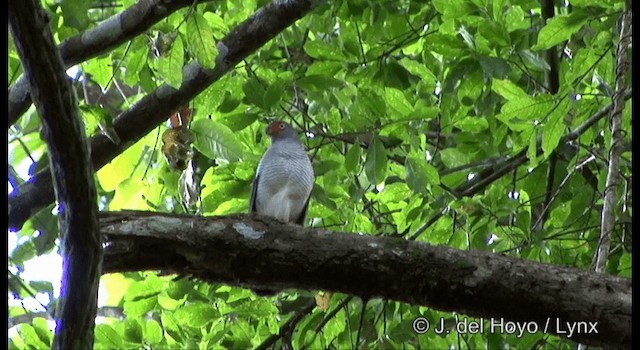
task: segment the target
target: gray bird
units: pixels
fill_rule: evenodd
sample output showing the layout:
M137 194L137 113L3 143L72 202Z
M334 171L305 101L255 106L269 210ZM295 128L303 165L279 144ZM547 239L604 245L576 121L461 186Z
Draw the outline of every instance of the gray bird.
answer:
M264 154L258 166L251 193L249 212L261 215L273 217L283 222L292 223L303 225L311 192L314 184L314 172L309 158L299 139L296 131L287 123L277 120L268 125L266 132L271 138L271 146Z

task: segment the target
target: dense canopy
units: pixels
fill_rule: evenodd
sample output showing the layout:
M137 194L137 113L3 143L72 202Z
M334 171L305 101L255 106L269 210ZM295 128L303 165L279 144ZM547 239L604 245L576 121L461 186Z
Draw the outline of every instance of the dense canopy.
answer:
M100 349L127 348L163 349L258 348L331 349L574 348L579 345L630 347L632 171L631 164L631 6L622 1L442 0L423 1L91 0L23 0L9 3L8 74L8 213L9 349L64 348L65 343ZM264 128L278 118L296 127L311 159L316 177L304 228L246 215L255 168L270 143ZM74 317L85 323L75 331L68 330ZM264 288L279 291L275 296L253 292Z

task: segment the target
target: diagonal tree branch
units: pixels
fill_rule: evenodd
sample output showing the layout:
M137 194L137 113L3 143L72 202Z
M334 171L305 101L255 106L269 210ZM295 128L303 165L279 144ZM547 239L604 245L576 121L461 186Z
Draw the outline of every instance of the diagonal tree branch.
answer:
M193 5L194 0L140 0L130 7L123 11L102 22L97 26L83 33L64 40L58 47L65 67L69 67L104 53L131 39L147 30L153 25L181 8ZM18 119L28 108L31 102L31 98L28 88L28 83L23 75L8 90L8 127L15 123Z
M488 252L465 251L396 238L343 233L283 224L269 218L240 215L221 217L196 217L144 212L127 212L101 213L100 225L107 242L104 264L106 273L112 272L169 269L207 281L270 289L301 288L343 292L363 298L377 297L495 320L520 322L533 328L591 345L619 347L629 347L631 339L631 280L569 267L545 264ZM574 332L570 337L566 327L578 324L590 331L593 324L597 332Z
M50 164L48 171L53 177L53 187L59 207L59 224L63 264L62 285L56 315L57 322L53 349L92 349L94 339L93 332L96 313L98 288L103 252L98 229L96 188L88 149L74 94L67 78L61 58L54 43L47 15L37 0L9 1L9 13L11 32L29 84L29 90L42 121L42 135L47 144Z
M91 138L91 159L95 170L102 167L131 145L167 119L181 106L185 104L230 70L238 63L270 40L276 35L313 9L314 2L309 0L293 0L284 2L274 1L261 8L227 35L219 46L220 55L214 70L205 70L196 61L184 68L184 79L181 87L177 90L165 84L143 98L114 120L114 129L122 141L119 145L113 144L105 135L97 135ZM29 217L45 206L53 202L53 193L49 169L44 169L9 195L9 228L19 229Z

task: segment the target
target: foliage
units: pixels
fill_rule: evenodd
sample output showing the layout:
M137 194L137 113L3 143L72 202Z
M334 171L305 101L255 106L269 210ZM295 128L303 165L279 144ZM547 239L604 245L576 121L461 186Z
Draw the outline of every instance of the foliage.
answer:
M611 137L605 117L570 142L562 138L610 103L615 79L616 22L624 5L622 1L571 0L571 7L556 7L556 17L543 23L539 1L521 0L348 1L328 2L297 22L191 101L201 192L200 215L221 215L246 211L250 186L257 163L268 144L263 128L273 117L288 120L314 137L305 139L317 176L308 215L308 225L346 232L400 236L457 248L499 252L543 262L589 268L598 243L601 206ZM107 306L122 307L122 317L98 318L95 348L251 348L259 346L313 300L314 292L291 290L263 299L244 289L142 272L102 278L102 287L109 295ZM110 120L162 83L180 86L183 66L196 59L203 67L213 67L217 49L213 44L266 2L230 0L202 3L179 10L144 33L106 54L80 64L81 78L75 80L88 132L100 132L95 125ZM447 336L413 333L412 322L419 315L435 323L465 316L380 299L369 300L361 316L362 300L334 293L325 312L317 309L299 319L290 338L294 348L529 348L545 344L562 349L575 347L574 343L541 333L523 335L450 332ZM160 152L159 136L165 126L157 128L96 173L101 210L131 209L182 212L178 174L170 170ZM58 249L56 219L50 207L34 215L15 236L16 246L9 254L10 290L18 301L44 292L54 305L51 283L22 282L25 262ZM38 132L38 115L33 107L9 131L9 181L13 188L47 165L46 148ZM105 2L66 0L44 1L56 40L63 41L131 5L133 1L108 2L117 7L91 7ZM623 153L617 219L607 273L630 277L631 147ZM44 319L37 318L19 325L8 343L11 349L43 348L51 345L52 335ZM527 162L485 186L462 196L465 189L523 151ZM8 82L13 83L23 73L14 46L9 39ZM552 70L545 55L548 48L556 48L560 59L557 71ZM630 101L623 112L624 140L630 144ZM105 90L103 103L81 93L83 87ZM549 74L558 74L561 89L555 94L546 88ZM10 307L9 318L31 312L23 307Z

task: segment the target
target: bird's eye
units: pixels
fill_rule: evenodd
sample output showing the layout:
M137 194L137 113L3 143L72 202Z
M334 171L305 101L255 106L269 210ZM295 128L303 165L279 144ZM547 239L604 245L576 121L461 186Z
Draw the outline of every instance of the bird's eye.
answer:
M280 123L279 126L280 129L284 129L285 128L285 124L284 123Z

